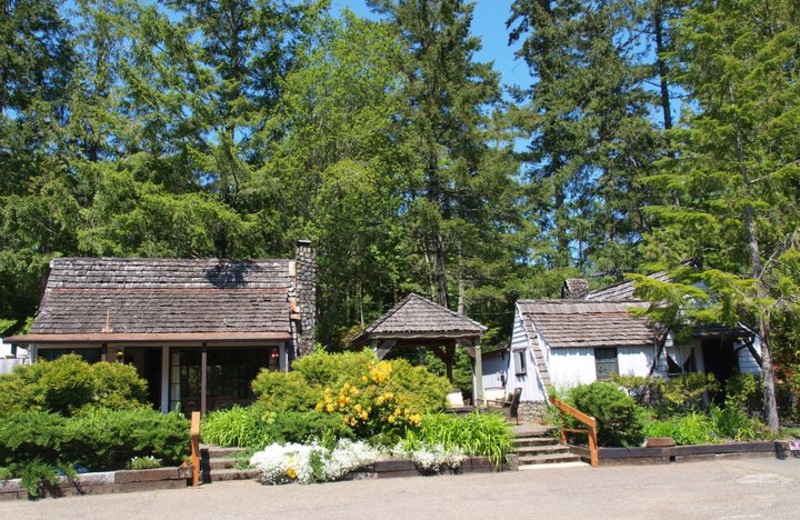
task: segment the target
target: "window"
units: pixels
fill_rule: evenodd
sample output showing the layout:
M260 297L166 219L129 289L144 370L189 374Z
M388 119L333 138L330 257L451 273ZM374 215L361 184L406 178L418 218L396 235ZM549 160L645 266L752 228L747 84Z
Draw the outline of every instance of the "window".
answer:
M594 350L596 365L596 376L598 380L609 379L612 374L617 374L619 371L618 367L617 350L616 348L598 348Z
M694 349L690 347L689 353L684 362L680 363L676 356L680 357L681 351L679 350L670 352L668 349L667 354L668 376L679 376L683 374L697 371Z
M101 348L41 348L37 350L36 357L40 360L52 361L68 354L76 354L82 357L85 362L94 363L101 361Z
M526 360L526 351L524 350L514 351L515 358L516 364L515 362L516 368L516 375L524 375L527 373Z

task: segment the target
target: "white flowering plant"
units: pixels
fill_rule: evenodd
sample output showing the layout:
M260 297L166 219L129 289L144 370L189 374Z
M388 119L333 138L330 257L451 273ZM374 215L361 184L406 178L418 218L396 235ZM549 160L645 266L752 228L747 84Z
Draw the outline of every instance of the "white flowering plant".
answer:
M261 472L261 482L265 484L281 484L295 481L304 484L337 480L343 477L349 472L368 465L375 461L380 452L362 441L354 442L347 439L340 439L332 449L328 449L315 442L307 445L291 443L283 445L275 443L256 453L250 459L250 464Z
M445 468L455 469L460 467L462 462L467 456L464 451L460 447L446 448L440 443L435 444L401 441L392 450L392 455L396 457L405 457L410 458L421 473L433 473L438 472Z

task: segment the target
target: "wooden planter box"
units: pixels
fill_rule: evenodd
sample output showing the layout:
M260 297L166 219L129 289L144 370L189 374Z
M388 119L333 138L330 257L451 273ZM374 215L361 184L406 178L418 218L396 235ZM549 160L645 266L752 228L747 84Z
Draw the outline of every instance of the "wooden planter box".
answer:
M675 462L688 462L702 460L729 458L772 457L783 459L791 457L800 457L800 452L790 451L788 441L759 441L755 442L736 442L720 444L712 444L664 447L601 448L598 449L599 466L634 464L667 464ZM580 456L584 460L589 461L589 448L581 446L571 446L569 451Z
M418 470L412 461L408 459L393 459L377 461L371 465L348 474L344 480L357 480L371 478L391 478L404 477L427 476L449 474L480 473L486 473L496 471L512 471L518 469L518 463L515 455L511 455L509 463L496 468L492 465L488 457L471 457L464 459L458 468L441 468L438 472L422 473Z
M81 474L73 481L61 476L60 482L55 486L40 490L39 498L72 496L90 494L99 494L134 491L185 488L188 480L191 476L191 468L178 467L141 470L124 470ZM22 487L18 478L6 481L0 481L0 501L6 500L29 499L28 491Z

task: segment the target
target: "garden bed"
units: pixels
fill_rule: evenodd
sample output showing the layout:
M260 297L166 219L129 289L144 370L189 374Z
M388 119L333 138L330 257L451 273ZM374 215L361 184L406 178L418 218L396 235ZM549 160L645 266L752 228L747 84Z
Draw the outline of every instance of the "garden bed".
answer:
M63 476L55 486L48 486L41 489L38 498L51 497L57 497L124 492L169 489L186 488L191 475L191 468L183 467L175 467L140 470L123 470L80 474L74 480ZM0 501L8 500L29 499L29 493L21 484L21 479L13 479L5 481L0 481Z
M638 464L667 464L675 462L687 462L728 458L772 457L782 459L793 457L800 458L800 451L790 451L789 441L758 441L754 442L734 442L730 443L656 447L607 448L598 448L599 465L604 466ZM583 446L570 446L570 451L586 461L590 460L589 449Z

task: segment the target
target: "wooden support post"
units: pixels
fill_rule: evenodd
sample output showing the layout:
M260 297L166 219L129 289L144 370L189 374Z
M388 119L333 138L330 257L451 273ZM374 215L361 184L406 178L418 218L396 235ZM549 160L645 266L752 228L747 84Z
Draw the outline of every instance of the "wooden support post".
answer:
M167 346L163 346L161 352L161 409L162 413L168 413L170 410L170 405L171 379L170 372L171 368L170 361L170 347Z
M445 347L446 365L446 372L448 380L452 383L453 381L453 369L455 353L455 343L451 343Z
M205 416L207 409L207 380L208 376L207 371L207 360L208 348L206 343L202 344L200 373L201 383L201 388L200 390L201 394L200 398L202 415Z
M590 458L591 466L596 469L599 465L598 446L596 424L589 424L589 436Z
M103 344L102 343L101 348L100 358L102 362L107 362L108 360L108 346L107 344Z
M482 353L480 343L476 340L475 347L474 370L475 378L474 390L475 395L474 404L476 406L486 405L485 401L483 384Z
M563 413L571 416L586 425L589 429L565 429L562 420L561 433L561 442L566 445L566 432L587 434L590 452L590 462L592 467L597 468L599 463L597 436L597 426L596 419L568 405L554 396L550 396L548 401Z
M199 484L200 478L200 440L200 420L201 416L200 412L192 411L190 432L191 446L192 481L192 486L196 488Z

